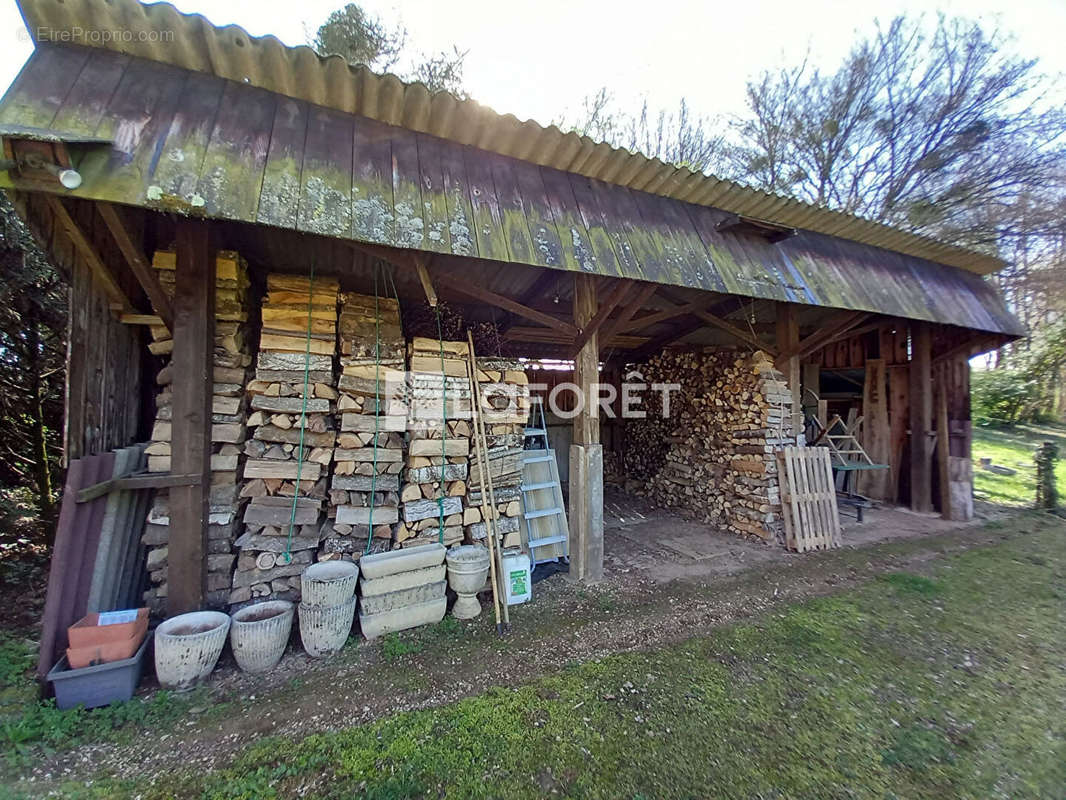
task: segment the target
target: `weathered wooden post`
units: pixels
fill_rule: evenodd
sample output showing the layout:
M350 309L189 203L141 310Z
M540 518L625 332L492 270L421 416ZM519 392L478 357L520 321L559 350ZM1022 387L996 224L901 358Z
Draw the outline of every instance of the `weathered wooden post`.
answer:
M788 303L777 303L776 308L776 317L775 334L778 356L775 362L775 368L784 375L792 396L792 417L793 431L798 434L803 427L801 388L801 368L798 350L800 340L796 305Z
M215 307L215 257L209 222L181 218L177 223L172 372L173 400L171 474L195 476L196 482L171 488L169 495L170 524L168 550L168 586L167 611L169 616L203 608L206 573L206 538L209 515L211 414Z
M933 429L933 391L931 349L931 332L928 322L911 322L911 351L909 372L910 430L910 473L911 507L913 511L928 512L933 511L932 498L932 462L930 448L930 434Z
M597 581L603 578L603 501L602 446L599 439L598 398L595 385L598 381L598 333L592 333L577 354L575 360L575 383L579 389L580 412L573 419L573 441L570 451L569 499L570 505L570 576L577 580ZM580 331L591 322L597 311L595 277L579 273L574 279L574 322Z

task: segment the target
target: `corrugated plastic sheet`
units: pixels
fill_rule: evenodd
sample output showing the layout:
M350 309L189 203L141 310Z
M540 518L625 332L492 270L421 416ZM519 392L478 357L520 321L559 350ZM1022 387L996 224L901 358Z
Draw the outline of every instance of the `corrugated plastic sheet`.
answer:
M242 83L104 50L47 44L40 46L0 104L0 126L21 125L113 140L113 146L91 148L76 164L84 179L75 196L241 221L390 246L643 280L715 292L928 320L993 332L1022 333L992 286L976 273L808 230L774 245L754 234L718 231L726 212L543 166L291 98Z
M472 100L462 100L446 92L431 93L422 83L406 83L393 75L378 75L363 67L352 67L339 57L321 58L308 47L288 47L272 36L256 38L237 25L216 27L202 16L183 14L167 3L142 4L133 0L18 0L30 32L66 31L113 32L117 35L82 36L77 42L231 80L317 105L540 165L649 193L885 248L985 275L1002 268L1002 260L851 215L814 206L685 169L551 127L500 114Z

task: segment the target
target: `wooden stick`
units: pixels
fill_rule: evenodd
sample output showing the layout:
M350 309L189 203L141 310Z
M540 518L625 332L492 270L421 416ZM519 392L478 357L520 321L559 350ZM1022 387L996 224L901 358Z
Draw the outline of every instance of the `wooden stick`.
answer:
M484 494L487 487L490 512L486 517L486 531L495 550L496 557L499 559L498 574L503 581L503 569L501 548L502 542L497 540L497 532L496 519L497 511L490 465L488 465L488 448L483 419L480 414L481 404L481 394L478 379L475 352L471 333L468 329L469 356L471 367L471 377L474 384L473 388L475 432L479 439L480 448L479 459L479 472L482 477L482 505L484 509ZM501 587L501 601L504 629L505 633L510 631L509 608L506 591Z
M478 458L478 468L481 481L481 506L484 512L486 505L486 473L490 471L487 467L485 450L482 448L479 405L480 393L477 387L477 370L473 347L472 335L468 330L470 373L474 391L474 399L472 415L474 426L475 452ZM486 529L486 537L489 541L491 582L497 633L502 636L504 631L501 622L501 614L498 583L498 574L494 539L495 535L491 517L493 517L494 507L487 513L483 513ZM498 572L502 576L502 563ZM503 603L506 605L506 595Z

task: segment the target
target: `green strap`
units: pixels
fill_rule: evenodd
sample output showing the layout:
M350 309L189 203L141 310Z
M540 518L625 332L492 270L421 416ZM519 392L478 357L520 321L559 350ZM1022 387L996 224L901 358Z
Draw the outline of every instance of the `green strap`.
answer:
M286 563L291 563L291 546L299 496L305 440L305 434L307 422L306 417L308 397L313 309L313 284L315 269L315 263L313 258L310 265L308 310L305 349L305 358L301 413L299 419L300 427L297 454L298 463L293 500L291 511L285 550L283 554Z
M447 423L447 394L446 389L447 381L443 345L443 340L439 305L435 307L442 374L442 429L441 433L442 445L442 460L439 493L437 500L439 519L439 531L438 542L443 545L444 520L445 472L447 464L446 453Z
M373 540L373 518L375 499L378 456L378 439L380 420L380 347L381 343L380 334L379 294L378 283L378 268L374 267L374 274L375 344L375 374L374 439L373 457L369 519L369 528L367 542L364 554L370 554Z

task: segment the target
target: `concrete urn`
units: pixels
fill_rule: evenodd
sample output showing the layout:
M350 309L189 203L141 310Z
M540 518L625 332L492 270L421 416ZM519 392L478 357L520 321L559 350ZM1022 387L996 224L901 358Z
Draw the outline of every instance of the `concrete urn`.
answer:
M179 615L162 622L156 629L154 642L156 674L162 688L181 690L189 689L212 672L225 645L231 621L227 614L214 611L198 611Z
M282 600L270 600L249 605L231 614L230 639L231 647L235 660L242 671L255 673L271 670L279 662L287 645L292 626L294 611L293 603Z
M481 613L481 606L476 595L483 588L490 569L490 558L489 551L481 545L463 545L449 550L446 556L448 582L451 589L457 593L457 599L452 609L452 615L459 619L473 619Z

